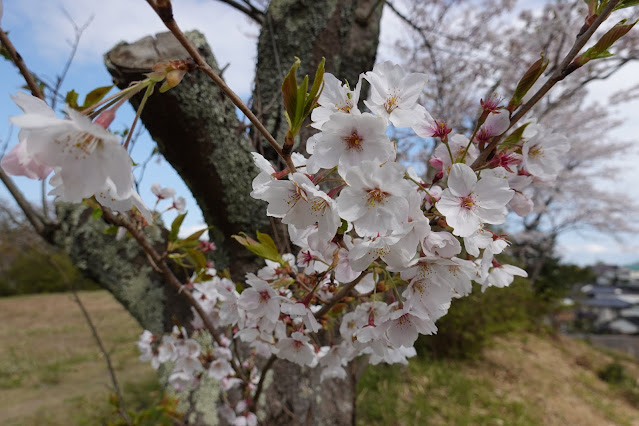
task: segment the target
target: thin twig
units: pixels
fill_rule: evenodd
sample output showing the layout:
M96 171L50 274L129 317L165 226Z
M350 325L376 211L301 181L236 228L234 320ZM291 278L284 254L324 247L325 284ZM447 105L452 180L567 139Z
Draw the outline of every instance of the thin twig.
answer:
M47 221L46 218L36 212L9 176L0 168L0 179L5 185L23 212L38 234L43 235ZM0 28L0 41L7 50L14 64L16 65L31 91L33 96L37 97L44 101L44 95L37 83L33 75L29 70L21 56L17 51L4 31Z
M189 290L185 287L175 275L163 258L150 243L145 234L124 216L120 214L116 216L108 208L103 207L103 216L106 220L115 225L124 227L138 243L164 276L168 282L178 293L183 295L187 301L196 311L201 318L205 326L215 341L220 347L224 346L210 318L199 303L193 296ZM248 380L237 363L233 358L231 362L233 368L239 377L245 382Z
M200 68L225 94L251 122L265 138L271 146L287 163L289 170L296 170L290 157L285 158L282 149L278 143L265 127L239 97L210 66L204 59L198 50L184 34L174 19L170 1L166 0L146 0L147 2L162 20L165 25L196 62Z
M328 312L334 306L347 296L350 291L368 274L368 271L364 271L354 280L347 284L330 300L328 304L324 305L319 311L314 314L315 317L319 319Z
M74 40L71 44L71 50L63 68L61 73L56 78L55 86L52 88L51 101L51 108L55 109L56 104L59 92L77 52L80 40L84 32L94 18L94 15L90 16L86 22L82 25L78 26L68 12L63 7L62 11L74 28Z
M545 83L532 97L527 103L518 109L511 119L509 128L511 128L555 85L576 69L575 67L570 67L575 58L601 24L606 20L617 4L620 0L611 0L606 7L589 28L579 36L577 38L573 46L554 72ZM471 167L476 170L485 164L489 156L493 152L502 137L495 137L485 149L480 154Z
M236 9L240 11L260 25L264 24L263 23L265 12L256 8L250 4L244 5L233 0L216 0L218 1L227 4Z
M37 83L34 77L29 70L21 56L17 51L4 31L0 27L0 41L7 50L13 62L18 68L26 82L33 95L43 100L45 100L44 94Z
M128 425L133 425L132 420L128 414L124 403L124 399L112 364L110 356L104 345L96 328L91 318L89 313L82 302L77 293L74 282L71 281L66 273L57 262L53 260L50 256L46 256L48 263L56 269L70 289L75 301L80 309L84 317L99 348L105 359L112 384L118 400L119 412Z
M38 234L43 235L45 228L45 222L26 199L22 193L17 187L11 178L0 168L0 179L5 185L35 230Z
M254 394L251 403L250 411L254 412L257 407L258 401L263 389L265 379L267 373L273 365L277 358L275 355L271 355L264 367L262 369L261 376L258 383Z

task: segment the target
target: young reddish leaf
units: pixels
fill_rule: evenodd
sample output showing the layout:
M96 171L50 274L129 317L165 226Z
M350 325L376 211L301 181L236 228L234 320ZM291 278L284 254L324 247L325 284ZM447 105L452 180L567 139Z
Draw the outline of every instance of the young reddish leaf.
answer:
M297 90L298 90L296 77L296 73L301 63L300 59L296 57L294 63L285 78L282 84L282 93L285 109L288 114L292 122L294 119L297 103Z

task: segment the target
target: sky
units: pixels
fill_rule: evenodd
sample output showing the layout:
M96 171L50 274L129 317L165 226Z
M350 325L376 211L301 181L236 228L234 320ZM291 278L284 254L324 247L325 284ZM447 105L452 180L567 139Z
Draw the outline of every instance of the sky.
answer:
M95 87L108 85L112 82L103 64L103 54L120 41L133 42L148 35L162 32L166 29L144 0L4 0L4 13L0 25L6 31L30 68L42 78L54 79L63 67L70 50L70 43L74 33L68 17L80 25L92 19L81 39L77 53L62 88L62 94L72 89L83 95ZM174 16L184 30L197 29L204 33L221 66L229 65L224 75L229 86L244 99L249 98L254 74L258 26L231 7L215 0L180 0L174 2ZM629 235L624 242L593 232L570 232L559 239L559 250L564 261L583 265L601 261L620 264L639 262L639 238L635 242ZM149 189L154 182L173 187L187 199L188 216L185 222L185 233L204 227L201 213L188 191L177 175L165 161L150 163L141 184L140 194L150 207L156 201ZM12 65L4 60L0 65L0 77L3 84L0 93L0 117L7 117L21 113L8 96L15 93L25 83ZM593 84L590 97L598 101L614 91L639 83L639 64L632 64L621 70L613 79ZM639 151L635 150L619 161L620 174L616 184L621 186L631 198L639 199ZM386 9L383 16L378 60L392 59L394 55L393 43L405 29L399 19ZM617 109L616 114L626 119L626 124L612 131L612 135L626 140L639 138L638 101ZM37 203L40 198L40 182L18 177L15 181L30 200ZM153 144L145 134L140 140L132 154L136 161L146 158L153 148ZM119 114L111 129L122 129L129 125L134 113L131 107L127 106ZM0 140L5 140L11 135L9 148L17 142L17 129L11 129L8 120L0 120ZM539 7L542 1L524 1L525 7ZM0 187L0 200L11 199L5 188ZM169 211L163 218L169 223L175 215ZM639 212L628 212L629 217L639 218Z

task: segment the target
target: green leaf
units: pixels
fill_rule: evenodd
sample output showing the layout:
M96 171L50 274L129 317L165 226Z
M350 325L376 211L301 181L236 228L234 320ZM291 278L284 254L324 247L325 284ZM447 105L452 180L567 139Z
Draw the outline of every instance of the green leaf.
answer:
M325 69L325 58L322 59L316 71L313 84L311 90L309 94L311 98L316 98L320 95L323 88Z
M512 98L509 103L508 109L512 111L521 104L524 97L547 68L549 61L545 59L543 52L542 52L539 59L529 67L529 68L524 74L518 83Z
M293 129L296 130L295 133L297 133L297 131L301 125L305 117L303 114L306 100L309 81L308 75L306 75L298 89L297 94L297 102L295 114L295 119L293 119Z
M342 218L341 226L337 229L337 233L340 234L344 234L348 228L348 222L343 219Z
M627 0L623 1L623 0L617 4L613 10L613 11L620 10L625 8L634 6L639 5L639 0Z
M174 220L171 226L171 230L169 236L169 241L173 242L177 241L179 231L182 224L187 213L183 213L183 214L178 215Z
M521 126L514 131L503 140L500 145L500 149L508 147L513 146L518 143L522 140L525 129L530 123L530 122Z
M581 67L591 60L604 58L614 56L608 50L615 42L630 31L638 21L635 21L630 24L625 24L626 20L624 19L614 26L599 39L595 45L588 49L575 60Z
M250 251L260 257L277 262L283 265L285 263L282 258L272 238L267 234L257 232L258 241L254 240L244 233L240 233L240 235L233 235L232 237Z
M117 235L117 234L119 227L114 225L107 228L103 231L103 234L108 235Z
M94 208L92 213L92 217L93 219L97 219L101 218L103 214L103 210L100 208Z
M182 240L187 241L199 240L199 239L203 234L205 232L213 228L214 227L210 226L200 230L193 233L187 237Z
M295 137L299 131L305 118L309 115L316 104L323 87L324 67L325 59L323 58L316 71L312 87L309 94L309 77L307 74L298 87L296 73L301 63L298 57L296 60L286 76L282 85L282 93L285 109L285 113L289 127L290 136Z
M186 253L189 257L194 267L199 269L201 268L205 268L207 263L207 259L201 251L194 249L190 249L185 251Z
M78 93L74 90L72 90L66 93L65 100L66 104L68 104L71 108L76 109L80 109L80 108L77 103L78 97Z
M107 86L99 87L93 90L86 95L84 102L81 108L84 109L94 105L104 98L109 91L113 88L113 85Z
M282 93L285 109L292 121L294 120L297 103L297 84L296 73L301 63L300 59L296 57L294 63L285 78L282 84Z

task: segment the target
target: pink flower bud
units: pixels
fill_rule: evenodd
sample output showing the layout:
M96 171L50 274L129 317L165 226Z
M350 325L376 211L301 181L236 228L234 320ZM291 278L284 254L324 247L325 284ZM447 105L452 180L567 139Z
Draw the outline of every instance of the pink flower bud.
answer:
M440 158L436 157L432 157L429 161L429 164L435 168L437 170L441 171L443 167L443 162Z
M94 123L99 125L105 129L107 129L111 123L112 123L115 118L115 111L112 109L108 109L100 114L94 121Z

